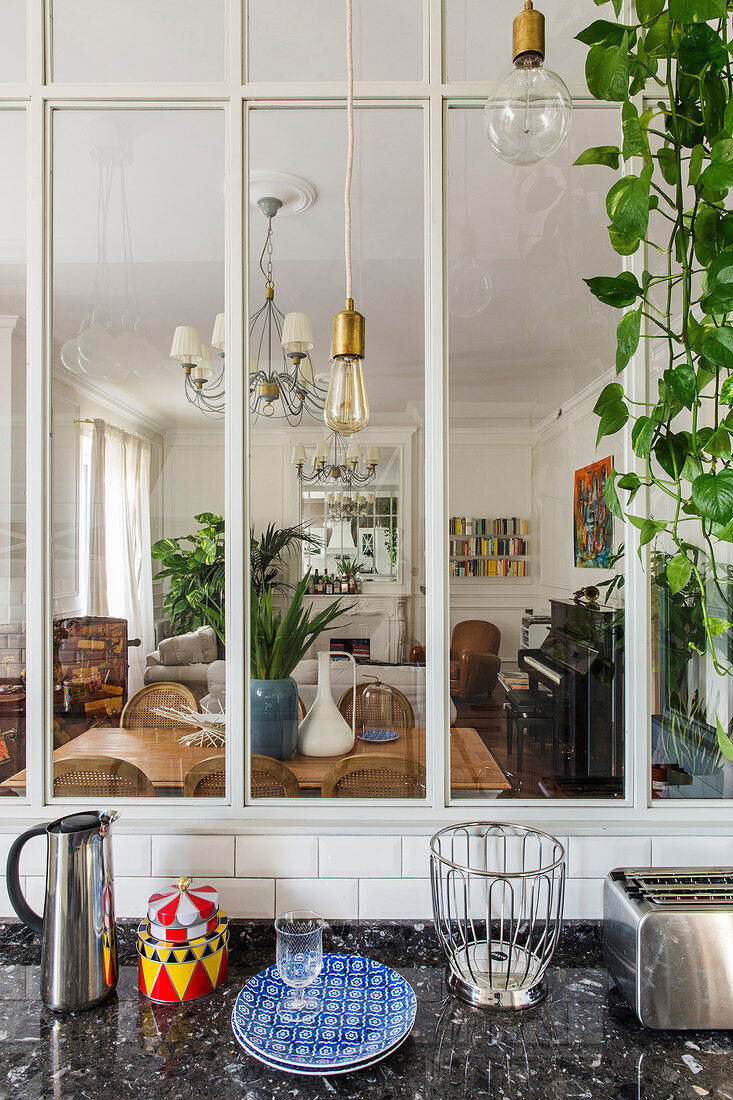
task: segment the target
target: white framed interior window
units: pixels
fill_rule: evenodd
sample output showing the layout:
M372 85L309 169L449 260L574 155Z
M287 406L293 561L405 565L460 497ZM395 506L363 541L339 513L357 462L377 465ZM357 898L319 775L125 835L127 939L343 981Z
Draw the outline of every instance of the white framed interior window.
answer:
M17 220L27 237L13 260L9 229L3 242L3 276L0 316L22 318L13 346L28 363L24 424L27 541L24 545L27 778L0 802L0 814L37 819L54 797L54 697L64 697L64 678L54 690L54 620L79 618L91 571L82 549L92 543L93 429L73 421L104 420L129 464L144 461L149 510L137 529L153 544L202 532L204 513L226 520L225 630L206 661L200 688L224 687L229 725L224 788L212 797L162 803L159 796L131 797L125 811L133 822L179 818L199 828L341 822L342 806L323 798L252 798L248 699L249 523L288 522L302 502L285 435L248 420L247 320L261 299L257 262L264 224L250 192L266 171L318 176L316 201L305 215L275 219L274 265L281 265L282 300L313 313L322 373L327 373L329 319L343 304L340 201L345 153L341 6L334 0L326 32L317 36L302 4L196 0L172 40L158 13L137 4L126 17L54 0L15 0L6 41L14 43L0 90L0 116L23 117L13 178L25 182ZM357 3L358 202L355 207L357 279L367 322L367 382L375 404L370 443L401 448L397 577L363 584L359 599L381 605L386 652L421 670L419 682L394 683L424 720L424 798L355 801L353 819L378 829L387 815L406 829L504 809L453 782L451 639L454 627L471 618L492 622L501 632L498 657L507 667L517 659L522 617L603 576L576 564L571 542L574 475L600 458L630 465L629 440L619 434L603 454L595 454L587 405L603 381L609 320L591 312L581 279L615 263L599 243L605 182L570 162L599 133L615 144L620 124L618 109L591 100L583 82L583 51L572 40L584 15L555 0L545 3L552 45L575 101L571 142L556 161L517 177L489 156L480 111L504 65L513 5L487 6L468 0L409 0L399 11ZM653 637L647 563L638 561L636 531L628 527L614 534L627 551L611 568L625 573L623 738L614 766L622 775L622 797L529 797L526 787L513 790L512 817L588 826L672 822L677 806L652 798ZM132 325L157 351L155 371L121 378L122 367L70 370L61 361L103 291L130 298L130 262L139 281ZM226 416L210 420L187 407L181 363L168 357L175 328L194 325L208 345L219 312L226 314ZM464 227L476 232L476 259L491 269L496 313L456 319L452 271ZM453 553L452 517L474 521L527 520L525 553ZM167 580L154 580L137 673L164 668ZM548 777L537 729L524 730L534 784ZM629 386L640 400L647 391L647 364L640 352L628 367ZM450 577L451 562L485 559L476 577ZM483 577L498 558L523 563L526 572ZM710 821L710 802L686 802L689 821ZM714 803L715 820L730 821L726 797ZM108 215L106 245L100 250L99 211ZM127 515L139 520L131 475ZM122 336L124 310L117 309L111 337ZM81 17L93 20L95 34L77 33ZM127 201L124 215L119 167L123 166ZM154 255L165 229L167 254ZM129 561L146 541L135 535ZM424 646L425 665L408 659ZM16 279L25 259L27 287Z

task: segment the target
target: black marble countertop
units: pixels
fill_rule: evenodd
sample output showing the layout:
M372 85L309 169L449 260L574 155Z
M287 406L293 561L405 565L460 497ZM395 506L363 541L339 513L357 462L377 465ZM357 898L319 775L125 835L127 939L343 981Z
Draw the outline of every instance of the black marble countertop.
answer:
M120 927L121 974L117 991L103 1006L87 1012L55 1017L39 1000L39 946L17 926L0 926L0 1098L31 1100L158 1100L286 1100L357 1100L509 1100L601 1100L733 1100L733 1032L693 1033L654 1032L643 1030L602 967L598 927L571 923L565 930L550 971L550 995L544 1004L526 1013L496 1014L462 1006L446 992L443 969L431 926L395 923L369 928L333 923L327 949L365 953L395 967L411 982L418 996L418 1015L412 1034L397 1052L372 1068L353 1074L311 1079L269 1070L240 1050L231 1032L230 1017L235 996L249 976L272 961L274 953L271 925L233 922L227 985L210 996L182 1006L154 1006L138 993L132 926Z

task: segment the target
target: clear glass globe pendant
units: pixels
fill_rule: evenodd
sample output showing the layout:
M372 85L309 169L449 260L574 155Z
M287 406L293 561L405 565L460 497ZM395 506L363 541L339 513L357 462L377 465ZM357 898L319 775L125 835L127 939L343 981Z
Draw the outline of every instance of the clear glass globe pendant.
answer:
M561 77L544 67L545 38L544 31L544 16L533 8L532 0L526 0L524 10L514 19L514 68L508 77L500 82L485 106L485 125L489 143L498 156L510 163L518 165L533 165L549 157L562 145L568 134L572 112L572 103L569 91Z

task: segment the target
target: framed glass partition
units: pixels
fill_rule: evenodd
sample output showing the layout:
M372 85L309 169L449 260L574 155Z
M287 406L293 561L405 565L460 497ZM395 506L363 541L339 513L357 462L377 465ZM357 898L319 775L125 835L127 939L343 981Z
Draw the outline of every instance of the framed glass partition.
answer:
M217 409L201 406L201 388L217 371L218 354L208 340L224 301L224 116L221 110L56 110L53 117L54 182L53 195L53 559L52 563L54 792L56 796L225 796L225 757L219 686L223 693L225 498L224 426L226 379ZM218 716L221 735L215 743L201 734L197 716L208 708Z
M424 538L424 480L416 449L424 431L424 116L422 110L397 106L356 111L357 163L353 189L354 283L357 304L367 318L365 377L371 418L365 431L342 437L324 430L323 405L331 369L329 350L333 315L343 304L343 203L340 185L344 153L342 111L325 108L272 108L250 111L250 508L253 611L250 734L253 797L422 799L426 794L424 621L418 609ZM301 352L288 341L295 317L307 316L310 334ZM287 389L297 367L307 401L294 410ZM299 712L288 725L272 717L286 711L285 690ZM287 638L303 638L283 656ZM381 155L386 140L392 153L386 161ZM410 652L419 643L420 660ZM383 693L369 689L378 680Z
M4 200L0 206L0 463L3 472L0 478L0 798L25 793L27 664L26 616L26 549L27 545L26 486L26 249L25 226L26 202L26 112L22 110L0 110L0 142L4 150L5 170Z
M605 440L597 450L594 402L613 372L616 318L589 295L582 279L591 266L613 261L604 226L597 217L606 180L602 169L572 167L578 153L594 141L615 141L617 122L612 113L590 108L576 111L568 143L550 160L533 168L514 168L490 154L483 132L483 111L455 106L449 111L447 180L450 473L450 518L445 536L449 551L451 745L474 774L474 794L485 798L560 799L623 799L625 770L623 534L606 507L602 488L614 462ZM453 798L468 796L453 783Z

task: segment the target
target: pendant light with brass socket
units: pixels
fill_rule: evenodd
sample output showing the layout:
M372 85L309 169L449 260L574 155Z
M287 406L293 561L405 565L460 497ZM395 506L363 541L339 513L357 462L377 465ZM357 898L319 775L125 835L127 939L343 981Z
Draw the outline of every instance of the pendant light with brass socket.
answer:
M345 437L363 429L369 423L369 409L362 367L365 351L365 320L363 315L355 309L352 293L351 230L351 184L353 172L354 140L353 0L346 0L347 105L348 142L346 176L344 193L345 225L346 308L335 315L333 323L333 362L328 390L324 407L324 421L333 430Z
M500 82L485 106L485 125L489 144L502 159L517 165L532 165L545 160L560 148L568 134L572 111L572 101L566 85L559 75L544 68L545 50L545 19L543 14L535 9L531 0L526 0L524 8L513 21L513 69L509 76Z

